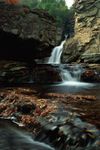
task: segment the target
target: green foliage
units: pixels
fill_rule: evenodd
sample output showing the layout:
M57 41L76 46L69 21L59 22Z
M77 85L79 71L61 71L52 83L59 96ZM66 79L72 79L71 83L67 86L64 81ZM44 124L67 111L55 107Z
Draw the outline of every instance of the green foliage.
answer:
M21 0L21 3L28 6L32 8L44 9L44 10L48 11L48 13L55 17L57 21L57 26L60 26L58 27L62 26L62 24L64 21L66 17L66 15L68 11L68 9L66 5L65 4L65 0Z
M74 35L74 31L75 21L75 11L74 7L71 7L69 11L68 11L66 15L64 24L63 29L63 37L65 34L68 35L68 37L70 37Z
M21 3L24 5L28 6L32 8L36 8L38 4L39 0L21 0Z
M37 8L44 9L48 11L51 15L55 17L57 21L57 25L60 26L61 26L66 16L66 14L68 10L67 6L65 4L65 0L43 0L39 1L39 2L37 6Z
M61 25L64 24L64 21L65 23L68 17L68 19L72 17L70 16L73 16L73 10L71 7L70 11L67 6L65 4L65 0L21 0L21 3L28 6L32 8L44 9L44 10L48 11L48 13L55 17L57 21L57 26L59 27L63 26Z

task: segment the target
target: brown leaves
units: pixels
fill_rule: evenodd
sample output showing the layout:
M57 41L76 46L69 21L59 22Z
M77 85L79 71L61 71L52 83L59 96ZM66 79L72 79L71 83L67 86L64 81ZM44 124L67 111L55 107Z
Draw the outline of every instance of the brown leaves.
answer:
M35 124L38 117L49 117L50 114L56 111L59 111L59 108L61 108L64 110L68 110L68 108L72 109L74 111L79 113L82 117L87 119L90 123L93 119L94 124L99 124L100 121L96 121L95 120L96 117L98 119L100 115L99 111L100 105L98 101L97 103L96 97L91 95L80 95L64 94L52 93L48 93L41 97L36 90L36 89L24 87L23 88L19 87L21 88L5 88L1 90L0 91L0 116L5 117L10 117L15 116L18 121L28 125L29 124L30 126L31 122L34 124ZM94 116L97 115L97 117Z
M28 125L32 125L36 124L36 118L29 115L22 115L21 118L20 118L22 123L27 126Z
M6 89L1 90L0 95L1 99L0 108L0 115L3 117L10 117L15 116L18 121L26 125L26 126L30 125L34 125L37 124L37 121L36 121L39 116L47 116L50 112L55 111L55 107L54 103L42 98L42 99L37 97L36 92L33 90L29 88L8 88L10 89L4 88Z

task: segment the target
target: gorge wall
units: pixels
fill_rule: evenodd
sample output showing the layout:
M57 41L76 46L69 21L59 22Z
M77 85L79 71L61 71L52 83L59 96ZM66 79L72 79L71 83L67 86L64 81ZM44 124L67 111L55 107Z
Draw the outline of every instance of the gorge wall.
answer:
M90 1L84 0L76 0L75 5L75 35L74 37L67 40L65 45L64 48L62 56L62 61L63 63L74 62L83 62L96 63L100 63L100 0L88 0Z

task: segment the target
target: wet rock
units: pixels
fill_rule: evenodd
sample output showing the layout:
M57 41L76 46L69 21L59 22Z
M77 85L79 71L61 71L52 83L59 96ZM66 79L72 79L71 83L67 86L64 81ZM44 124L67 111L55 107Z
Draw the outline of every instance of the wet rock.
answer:
M38 66L34 67L33 74L33 79L35 83L40 83L41 84L46 83L44 84L59 82L61 81L60 72L59 74L59 69L47 64L48 65L43 64L45 65L39 64L41 65L36 65Z
M19 128L17 124L14 123L9 120L5 119L0 119L0 136L1 134L0 139L0 149L3 150L7 149L8 150L20 150L18 149L22 150L26 150L24 149L29 150L54 150L54 148L53 148L48 145L44 143L40 142L34 140L34 136L30 133L26 131L25 132L25 128L23 131L23 128Z
M100 73L96 72L95 70L87 69L82 73L81 78L81 80L85 82L91 82L89 83L94 82L96 83L96 82L99 83L100 83Z
M54 100L56 100L60 106L64 110L65 108L68 112L68 110L73 112L74 111L78 113L79 115L80 113L81 118L88 122L92 124L95 124L96 126L96 127L100 128L100 124L99 120L100 116L100 110L99 112L100 103L99 98L100 100L99 88L94 88L95 89L91 89L90 92L92 94L88 95L87 95L89 91L90 90L85 90L87 91L82 93L84 94L78 95L65 94L53 93L48 93L46 97L53 101ZM98 85L96 86L98 87Z
M42 58L46 57L50 55L51 51L55 44L56 34L56 30L55 21L53 17L51 16L46 12L42 10L35 10L37 9L31 10L27 7L19 5L9 5L2 2L0 2L0 50L1 48L0 55L0 59L7 59L24 61L29 62L34 62L32 61L36 58Z
M56 67L54 67L50 65L41 64L35 65L37 64L32 65L31 69L30 66L26 63L24 63L16 61L0 61L0 82L2 85L5 84L11 84L15 85L13 84L32 83L39 83L41 84L45 83L45 84L57 82L61 81L60 72L59 74L59 69Z
M12 84L19 83L25 83L29 82L30 78L29 67L28 69L27 64L14 61L0 61L0 84L7 84L14 83Z
M40 134L37 135L36 140L43 141L52 145L57 149L59 148L59 150L90 150L99 149L99 142L97 141L100 141L100 134L98 130L92 125L84 122L80 119L78 118L77 114L71 113L72 112L63 111L62 112L51 114L50 118L46 117L45 118L41 118L40 121L43 127L40 133Z
M88 64L88 67L93 70L98 71L96 72L100 73L100 64Z

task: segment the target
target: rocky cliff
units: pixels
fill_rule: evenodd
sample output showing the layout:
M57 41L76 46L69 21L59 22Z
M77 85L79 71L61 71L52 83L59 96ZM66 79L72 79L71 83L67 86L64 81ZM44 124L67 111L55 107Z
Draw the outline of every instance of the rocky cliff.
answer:
M50 56L51 51L55 44L56 36L56 29L55 22L54 18L47 13L42 10L31 10L27 7L19 5L9 5L2 2L0 2L0 59L4 59L9 60L7 59L14 60L28 61L32 61L36 58L43 58L48 56L49 54Z
M75 5L75 36L67 41L65 45L63 53L62 58L63 63L73 62L77 61L78 62L83 62L96 63L100 63L100 0L88 0L90 1L84 0L76 0Z

